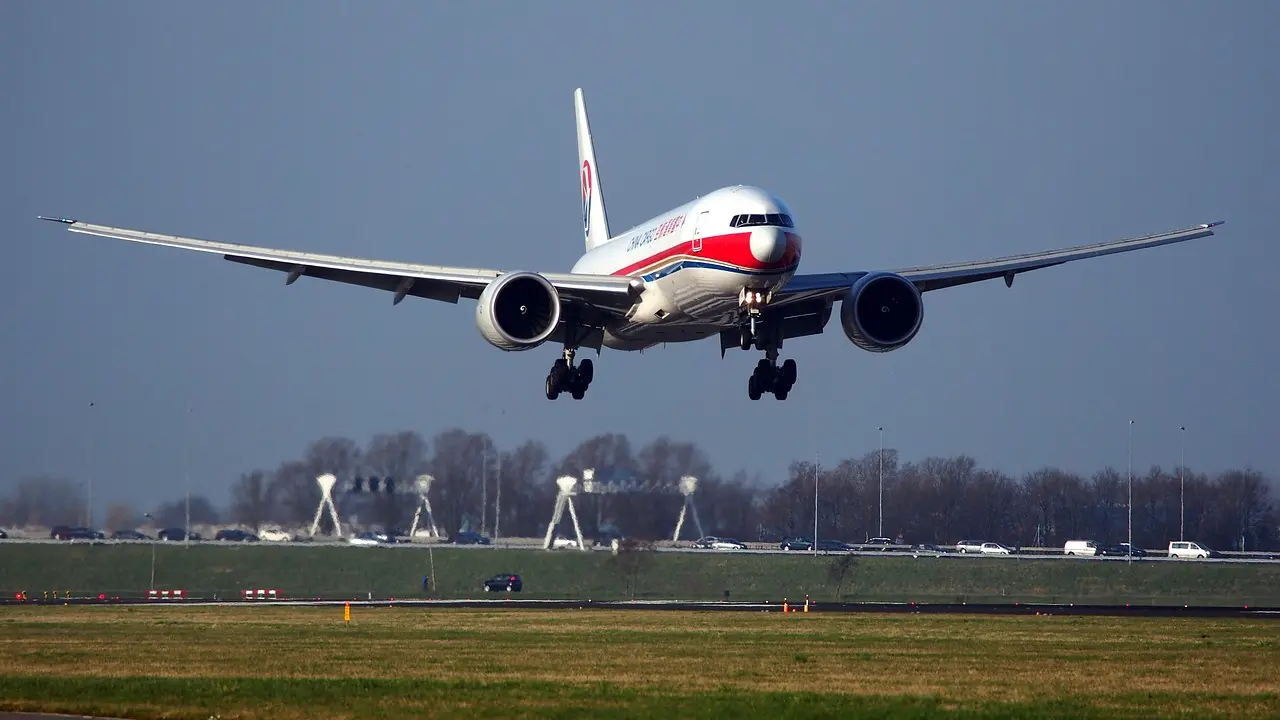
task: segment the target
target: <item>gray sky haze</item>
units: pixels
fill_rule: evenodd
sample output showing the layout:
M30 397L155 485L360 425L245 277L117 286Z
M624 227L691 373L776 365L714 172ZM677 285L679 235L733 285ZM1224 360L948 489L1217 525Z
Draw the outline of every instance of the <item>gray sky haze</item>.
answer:
M1206 471L1245 466L1279 471L1280 343L1274 314L1280 186L1280 5L1263 2L994 3L710 2L299 3L0 3L0 124L6 138L0 187L2 353L0 494L21 475L95 476L95 497L154 503L180 493L185 442L194 487L218 500L238 473L299 456L308 442L329 433L365 441L374 433L413 428L427 436L451 426L488 430L505 449L531 437L562 454L593 433L617 430L642 443L662 434L699 443L724 474L742 467L777 480L794 457L834 460L875 449L878 425L905 460L962 453L1014 474L1049 465L1084 472L1126 464L1127 421L1134 418L1134 468L1178 463L1178 426L1186 424L1188 465ZM806 242L801 272L891 268L1071 246L1226 220L1216 237L1021 274L1010 290L998 281L926 293L923 330L905 349L876 356L853 347L834 318L822 336L788 341L782 356L797 358L800 378L787 401L748 401L745 384L759 353L720 352L714 340L631 354L604 351L585 401L545 400L541 385L559 346L503 354L477 334L472 301L449 305L310 279L286 287L282 275L195 253L72 234L36 214L226 241L439 264L564 272L583 250L571 93L585 88L611 227L616 232L721 185L758 184L788 201Z

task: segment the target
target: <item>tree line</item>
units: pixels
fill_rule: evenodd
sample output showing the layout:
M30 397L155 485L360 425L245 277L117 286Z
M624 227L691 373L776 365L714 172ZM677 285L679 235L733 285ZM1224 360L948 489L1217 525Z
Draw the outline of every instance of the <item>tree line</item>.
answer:
M201 495L190 496L192 525L236 524L256 531L267 525L309 528L321 497L315 477L331 472L341 480L335 499L343 520L369 528L407 530L418 502L411 483L420 474L432 474L431 504L438 527L449 536L463 530L522 537L543 535L555 504L556 477L594 467L600 475L631 477L652 486L675 489L682 475L699 478L694 500L705 533L766 542L814 534L816 484L818 538L859 542L880 534L910 543L955 544L960 538L994 541L1013 546L1061 546L1067 539L1092 539L1111 544L1128 540L1129 486L1127 474L1108 466L1088 476L1048 467L1016 477L981 466L969 456L902 462L896 449L874 450L827 467L803 460L792 461L785 478L771 482L742 470L728 476L718 473L696 444L663 437L637 448L623 434L602 434L585 441L556 461L541 442L528 441L511 450L500 450L487 434L454 428L427 439L412 431L376 435L364 446L346 437L325 437L310 444L299 459L244 473L229 485L229 504L220 508ZM1280 546L1280 514L1272 497L1272 480L1255 470L1235 469L1211 474L1154 467L1132 478L1132 530L1136 546L1160 548L1181 535L1217 549L1274 549ZM684 498L677 492L580 495L574 500L583 532L590 537L607 530L650 540L670 538ZM0 504L0 527L86 523L82 493L72 480L42 476L21 479ZM145 524L137 508L115 504L96 525L111 531L142 525L183 527L188 509L185 496L158 504ZM397 493L345 492L355 476L392 477L399 484ZM684 539L696 535L692 518L685 519Z

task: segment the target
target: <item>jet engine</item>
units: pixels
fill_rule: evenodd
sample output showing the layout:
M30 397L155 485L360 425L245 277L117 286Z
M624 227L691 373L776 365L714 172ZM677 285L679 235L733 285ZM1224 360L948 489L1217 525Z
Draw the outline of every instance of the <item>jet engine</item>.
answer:
M923 320L923 305L921 292L913 283L899 275L891 273L870 273L857 280L842 298L840 314L841 325L848 339L862 349L872 352L887 352L903 347L917 334Z
M503 350L518 351L535 348L547 340L557 328L561 309L557 289L544 276L530 272L510 272L500 276L488 284L479 296L476 311L476 324L482 336L491 344Z

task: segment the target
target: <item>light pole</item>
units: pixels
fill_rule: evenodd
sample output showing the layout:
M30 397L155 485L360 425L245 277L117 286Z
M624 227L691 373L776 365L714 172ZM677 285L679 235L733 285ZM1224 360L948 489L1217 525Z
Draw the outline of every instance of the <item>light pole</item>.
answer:
M884 538L883 523L883 431L883 427L879 427L879 450L878 454L879 466L879 524L878 537Z
M1126 561L1131 563L1133 546L1132 541L1132 467L1132 440L1134 420L1130 419L1129 424L1128 461L1128 501L1127 505L1128 515L1128 540Z
M93 528L92 509L92 478L97 469L96 464L96 427L93 410L95 406L95 402L89 402L89 437L90 471L87 478L86 509L86 525L91 531Z
M495 513L495 522L493 540L493 544L496 549L498 543L500 528L500 522L502 475L502 458L501 451L497 450L497 468L495 484L496 488Z
M1179 472L1180 480L1180 530L1179 539L1184 541L1185 519L1185 433L1186 429L1185 426L1180 426L1181 447Z
M189 547L189 543L191 531L190 512L190 488L189 465L189 428L191 408L187 407L185 412L183 426L183 466L185 493L185 508L184 547Z
M150 538L151 552L150 575L150 580L149 589L154 591L155 587L154 579L155 571L155 538ZM151 513L145 513L144 518L152 519Z
M814 529L811 549L813 554L816 555L818 551L818 510L819 506L818 499L819 486L820 464L820 456L819 451L815 450L814 475L814 483L815 487L814 494Z
M481 507L480 534L485 535L487 516L487 480L488 450L488 444L487 439L482 443L481 454L481 484L482 494Z

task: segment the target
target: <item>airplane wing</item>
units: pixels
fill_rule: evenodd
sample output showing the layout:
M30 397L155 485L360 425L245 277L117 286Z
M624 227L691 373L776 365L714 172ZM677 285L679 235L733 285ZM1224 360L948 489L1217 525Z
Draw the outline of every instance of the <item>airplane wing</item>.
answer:
M1222 220L1164 233L993 259L916 267L889 271L904 276L924 292L1002 277L1010 286L1016 274L1073 261L1170 244L1214 235L1212 228L1222 225ZM779 291L774 294L772 305L787 305L817 298L829 299L842 293L868 272L860 272L796 275Z
M38 216L42 219L65 224L69 231L135 242L219 254L228 260L287 273L286 285L304 276L379 289L394 293L393 304L398 304L406 295L453 303L461 297L476 299L489 282L502 275L504 271L487 269L448 267L366 259L260 247L183 237L86 223L71 219ZM633 305L643 288L643 281L627 277L562 273L542 273L558 290L563 301L582 306L583 310L612 315L622 315Z

